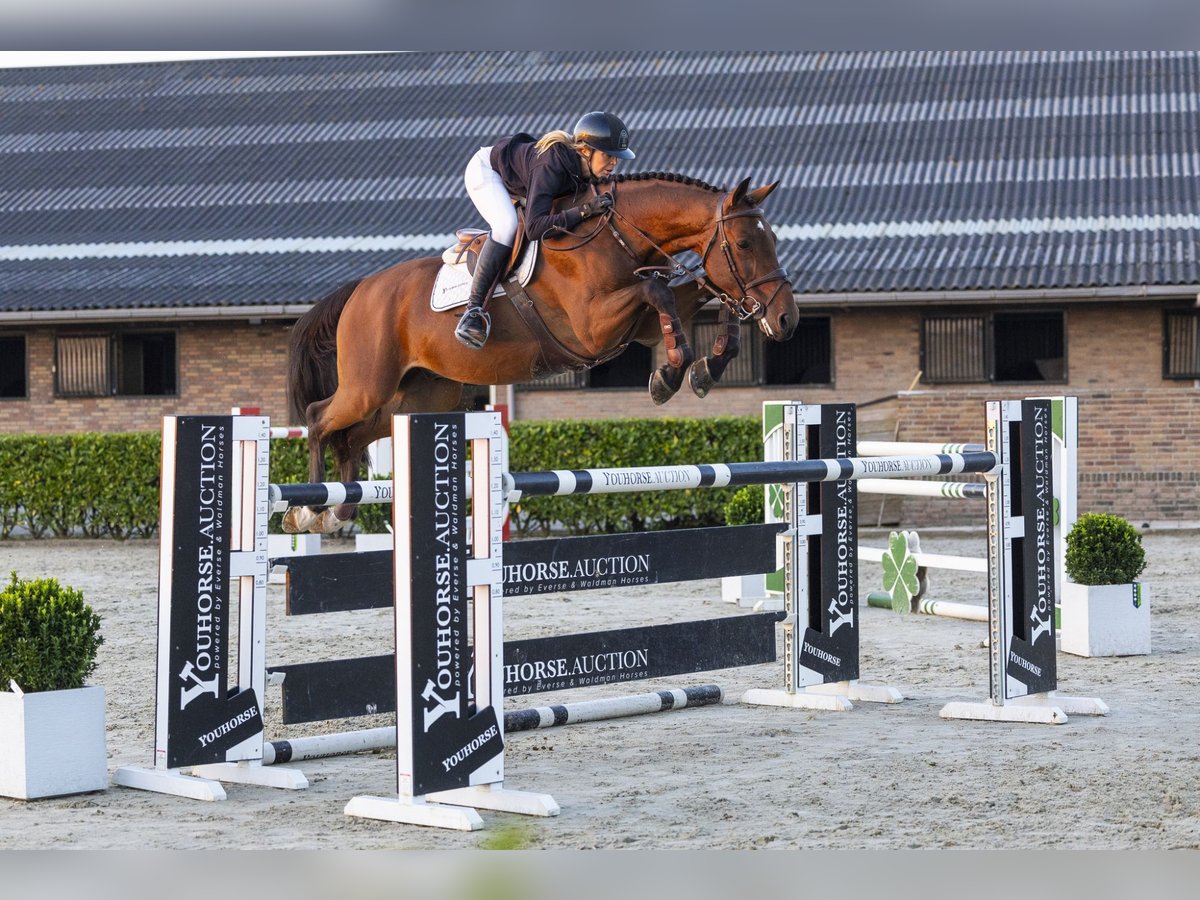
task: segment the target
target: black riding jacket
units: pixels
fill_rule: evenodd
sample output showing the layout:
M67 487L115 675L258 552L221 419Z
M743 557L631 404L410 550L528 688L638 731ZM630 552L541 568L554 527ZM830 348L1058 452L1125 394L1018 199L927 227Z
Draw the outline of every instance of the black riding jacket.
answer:
M582 173L580 155L566 144L556 143L539 155L535 143L537 139L527 133L519 133L494 144L490 156L490 165L501 177L511 195L525 198L525 234L531 240L539 240L551 229L574 229L583 219L577 207L558 212L552 212L553 201L561 196L582 194L588 185Z

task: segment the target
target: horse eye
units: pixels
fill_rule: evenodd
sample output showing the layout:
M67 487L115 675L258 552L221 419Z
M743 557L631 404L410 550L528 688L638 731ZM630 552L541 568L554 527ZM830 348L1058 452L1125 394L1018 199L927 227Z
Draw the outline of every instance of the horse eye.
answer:
M743 239L737 242L737 246L741 249L745 250L750 248L750 241Z

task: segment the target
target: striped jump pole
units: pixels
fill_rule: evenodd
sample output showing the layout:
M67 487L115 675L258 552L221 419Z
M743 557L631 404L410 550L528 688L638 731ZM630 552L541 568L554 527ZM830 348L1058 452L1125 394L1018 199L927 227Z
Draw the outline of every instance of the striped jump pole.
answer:
M988 619L988 607L983 605L960 603L949 601L923 599L915 602L911 611L927 615L955 618L986 623ZM892 595L886 592L871 592L867 597L868 605L873 608L887 609L902 613L910 611L907 603L897 604Z
M810 459L761 462L572 470L558 470L528 473L504 473L505 496L511 503L526 495L558 496L584 494L603 494L803 483L857 481L867 479L909 478L969 473L992 474L999 468L998 456L986 450L960 453L939 453L922 456Z
M310 483L306 484L271 484L267 487L271 513L282 512L290 507L303 506L321 507L339 505L344 503L363 504L384 504L393 502L393 482L389 480Z
M270 439L299 439L308 437L308 431L307 427L272 427L268 430Z
M755 485L880 479L889 488L901 478L993 472L997 467L996 457L984 450L961 453L937 453L924 456L823 459L794 461L613 468L516 473L504 473L505 500L514 503L523 496L562 496L566 495L627 493ZM393 481L359 481L269 485L271 512L280 512L294 506L327 506L345 503L367 504L393 502ZM946 483L946 490L974 495L974 489L986 486L966 483ZM465 490L471 491L471 478L465 477Z
M303 426L293 427L272 426L268 428L268 439L295 439L308 438L308 428ZM231 408L230 415L235 416L251 416L258 417L263 414L260 406L237 406Z
M983 451L987 449L983 444L973 443L952 443L885 441L874 441L864 440L857 443L857 453L861 456L880 456L921 455Z
M546 706L505 712L505 732L529 730L639 715L720 703L724 697L720 686L710 684L689 688L662 690L624 697L605 698L568 704Z
M986 499L987 487L985 483L975 482L937 482L881 478L862 480L858 486L860 493L954 499Z
M526 731L720 704L725 696L722 688L714 683L692 687L668 689L632 695L505 711L504 728L506 733ZM395 725L376 728L266 742L262 764L269 765L313 759L395 747L397 735Z

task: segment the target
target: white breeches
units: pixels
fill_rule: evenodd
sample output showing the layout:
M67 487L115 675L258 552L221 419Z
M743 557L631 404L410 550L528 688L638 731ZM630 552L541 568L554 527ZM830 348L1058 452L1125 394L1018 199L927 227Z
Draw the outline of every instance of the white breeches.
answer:
M469 161L465 171L464 180L467 193L489 226L492 238L499 243L510 247L514 245L518 224L517 214L509 194L499 174L494 171L490 164L491 147L482 147Z

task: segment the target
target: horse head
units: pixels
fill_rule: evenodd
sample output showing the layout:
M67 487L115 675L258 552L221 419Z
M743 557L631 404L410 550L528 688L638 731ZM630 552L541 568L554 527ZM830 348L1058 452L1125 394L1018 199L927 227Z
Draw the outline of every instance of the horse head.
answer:
M746 178L722 198L714 218L714 231L702 255L702 263L710 283L721 292L721 299L743 320L754 319L766 336L776 341L784 341L791 337L799 318L792 287L786 270L780 266L776 253L776 237L761 208L762 201L779 186L779 181L751 190L750 178Z

